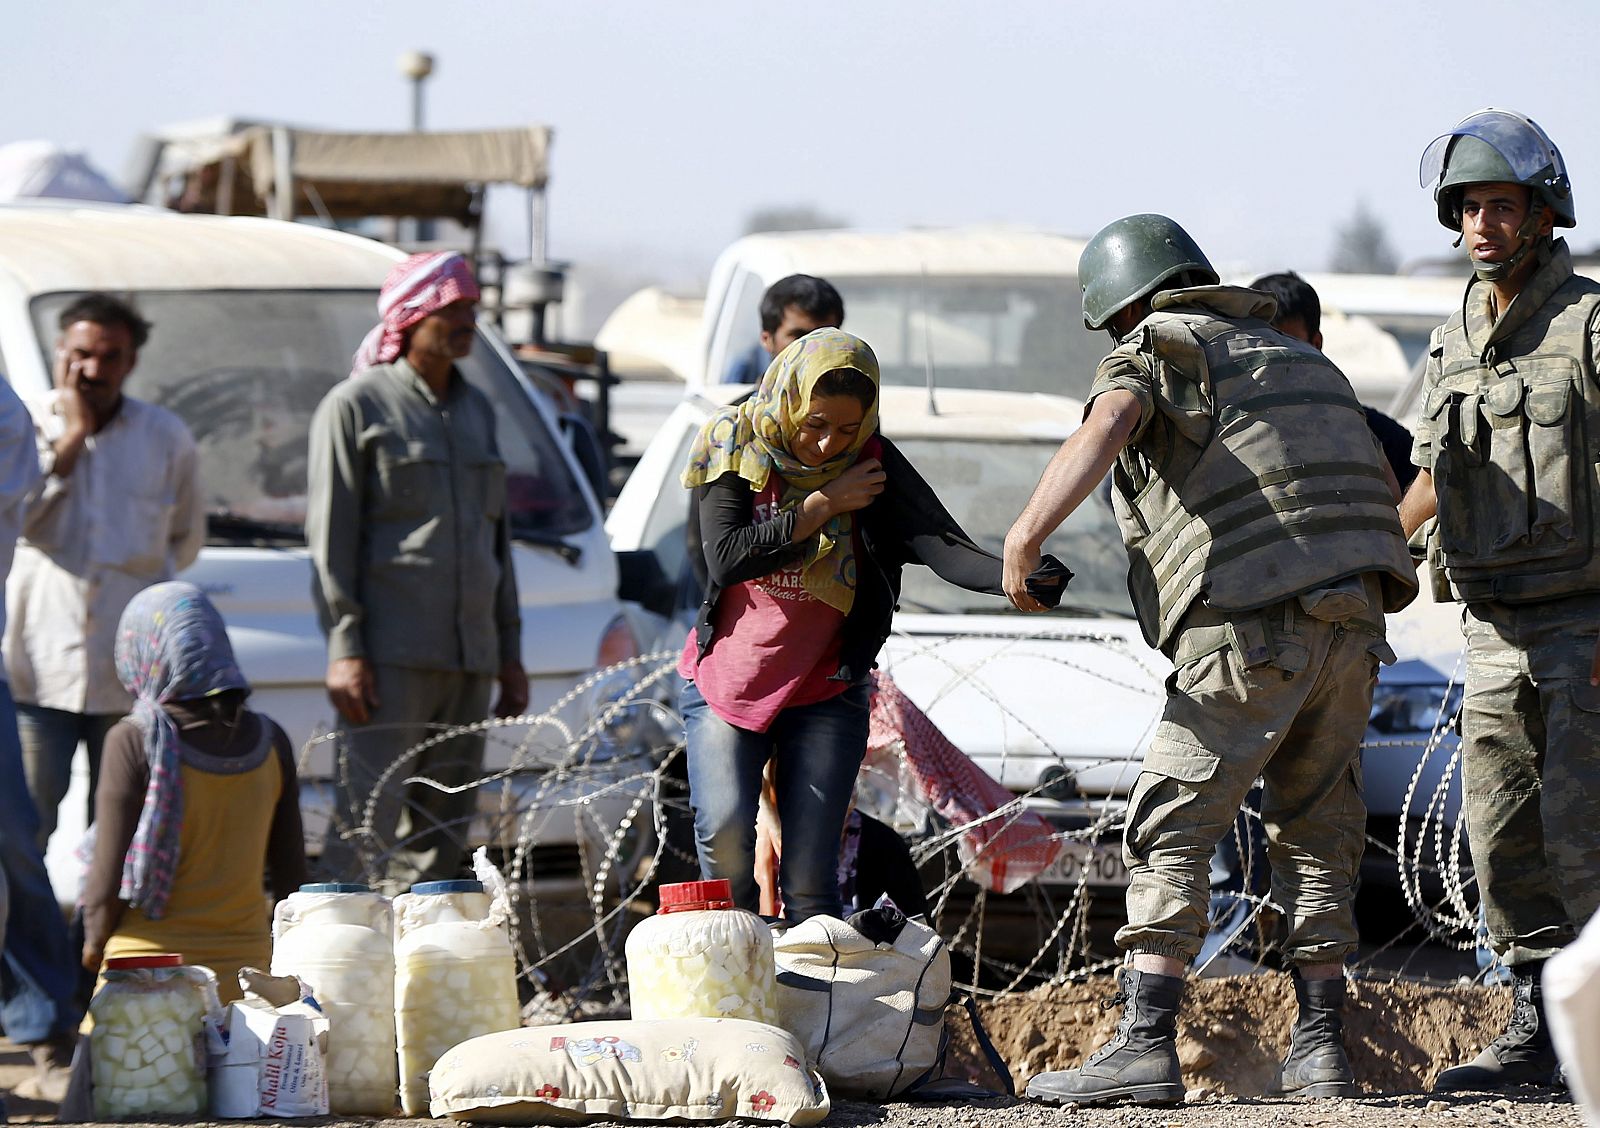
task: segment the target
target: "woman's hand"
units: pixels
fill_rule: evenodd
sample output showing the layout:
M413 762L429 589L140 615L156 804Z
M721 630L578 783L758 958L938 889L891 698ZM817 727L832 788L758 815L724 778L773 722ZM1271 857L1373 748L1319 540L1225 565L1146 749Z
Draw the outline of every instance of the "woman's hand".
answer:
M839 513L857 511L869 505L885 489L886 475L879 459L865 459L852 466L826 485L806 496L802 504L791 541L796 543L806 539Z
M816 492L827 498L831 509L829 516L864 508L885 489L886 477L880 460L874 458L860 461L843 472L831 482Z

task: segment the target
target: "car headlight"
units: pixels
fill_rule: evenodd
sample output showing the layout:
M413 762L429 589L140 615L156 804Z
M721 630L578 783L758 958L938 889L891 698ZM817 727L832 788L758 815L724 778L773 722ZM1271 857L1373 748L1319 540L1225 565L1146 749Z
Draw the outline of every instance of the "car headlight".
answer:
M638 743L642 735L641 724L649 698L633 692L637 681L637 671L624 669L613 672L595 687L593 706L597 717L605 716L598 733L599 745L596 751L598 758L606 758L629 749Z
M1386 685L1380 682L1374 691L1369 722L1371 728L1382 734L1413 733L1430 733L1438 726L1451 725L1461 706L1462 692L1460 686L1441 683L1418 685Z
M638 657L641 651L637 636L625 615L617 614L611 619L601 637L597 650L596 667L602 669Z
M643 653L638 638L626 616L618 614L608 625L599 644L596 665L601 675L592 692L592 716L602 718L591 754L594 759L608 759L617 755L647 750L652 741L659 743L660 724L655 721L653 697L649 690L639 688L639 681L649 672L636 663L628 664Z

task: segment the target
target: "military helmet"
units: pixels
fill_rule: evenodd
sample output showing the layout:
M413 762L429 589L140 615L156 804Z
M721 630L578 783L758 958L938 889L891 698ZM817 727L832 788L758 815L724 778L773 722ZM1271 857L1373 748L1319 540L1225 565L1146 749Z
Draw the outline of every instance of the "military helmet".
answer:
M1198 245L1174 220L1157 214L1139 214L1116 220L1096 233L1083 249L1078 268L1085 325L1092 330L1100 330L1117 311L1158 289L1162 282L1188 271L1202 276L1206 284L1216 284L1219 277Z
M1424 152L1419 169L1420 186L1432 188L1442 226L1460 232L1460 193L1466 185L1480 183L1515 183L1529 187L1541 203L1551 207L1555 226L1574 227L1575 216L1570 183L1560 152L1536 122L1516 112L1489 108L1470 115L1447 133L1433 140Z

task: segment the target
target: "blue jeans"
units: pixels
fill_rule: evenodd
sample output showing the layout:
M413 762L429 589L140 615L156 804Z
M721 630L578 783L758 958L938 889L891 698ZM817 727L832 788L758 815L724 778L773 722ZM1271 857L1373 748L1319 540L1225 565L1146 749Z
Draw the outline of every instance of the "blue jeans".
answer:
M90 773L90 787L85 827L94 821L94 799L97 788L102 748L106 734L125 714L83 714L23 703L16 705L16 728L21 742L23 763L30 791L38 813L40 850L45 850L58 824L58 809L70 786L72 760L81 741L87 746Z
M73 999L79 960L69 941L67 927L47 873L38 839L39 818L27 787L13 701L7 684L0 680L0 860L9 890L9 916L0 961L0 1022L11 1041L29 1043L73 1034L82 1016Z
M818 914L841 915L842 905L837 872L843 827L868 737L869 687L864 681L823 702L783 709L765 734L743 729L724 721L709 708L694 682L688 682L680 695L680 710L685 720L688 772L698 857L703 878L727 877L737 907L758 912L760 893L754 877L757 810L763 769L769 759L776 759L775 786L783 836L779 879L787 919L798 922Z

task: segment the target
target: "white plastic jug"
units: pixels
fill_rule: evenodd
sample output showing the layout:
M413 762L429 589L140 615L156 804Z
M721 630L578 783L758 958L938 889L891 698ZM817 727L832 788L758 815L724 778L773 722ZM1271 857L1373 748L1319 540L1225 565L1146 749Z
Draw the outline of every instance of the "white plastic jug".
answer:
M468 1039L520 1026L514 954L505 925L505 905L489 897L479 880L423 882L395 899L396 1020L402 1109L408 1117L429 1115L428 1074L445 1051Z
M183 966L180 954L108 958L102 985L88 1006L94 1022L91 1034L94 1117L98 1119L144 1119L151 1115L198 1116L207 1108L205 1018L208 1009L204 983L210 971Z
M330 1110L335 1114L392 1115L396 1102L396 1044L392 910L388 899L358 883L307 884L278 904L274 914L272 975L295 975L306 983L329 1020L327 1067Z
M778 1020L773 946L769 927L757 916L734 907L727 879L661 885L658 913L637 925L628 935L625 950L633 1019L697 1017L746 1019L776 1025Z

